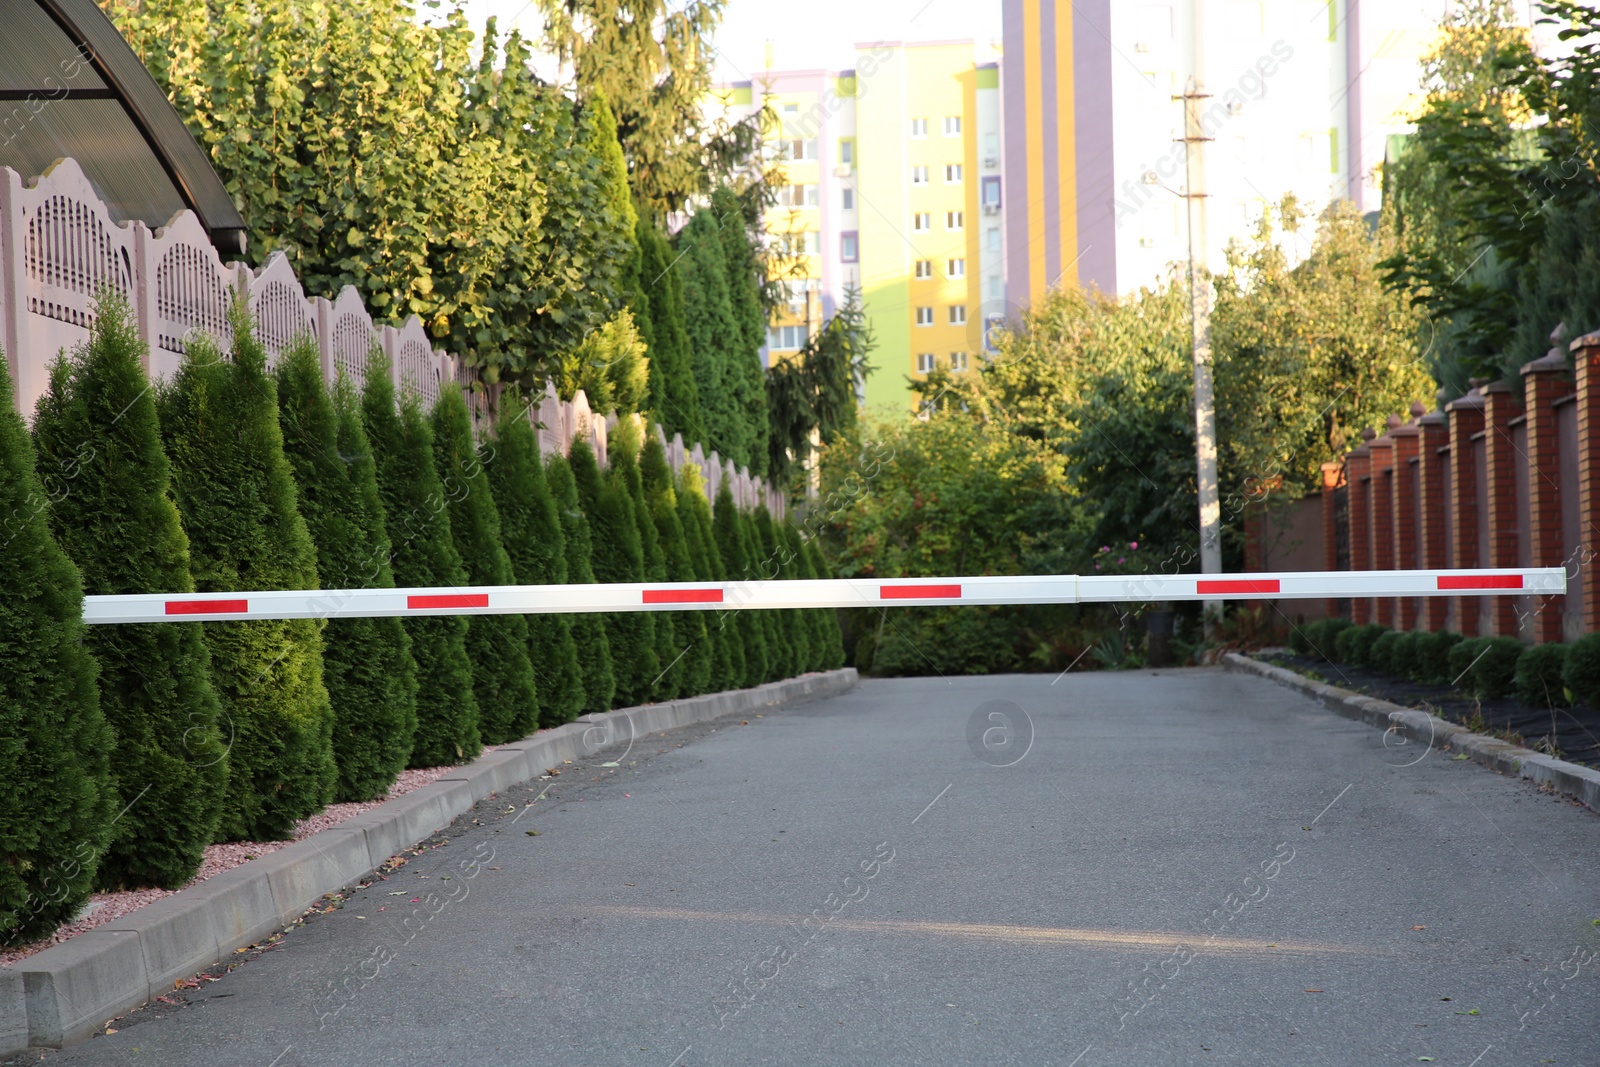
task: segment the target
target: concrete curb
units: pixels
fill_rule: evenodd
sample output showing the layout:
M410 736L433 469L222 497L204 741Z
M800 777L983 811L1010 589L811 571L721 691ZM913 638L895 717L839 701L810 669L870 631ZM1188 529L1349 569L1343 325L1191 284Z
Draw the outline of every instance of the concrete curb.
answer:
M152 997L294 921L319 897L357 881L404 849L423 840L492 793L532 779L565 760L598 754L601 749L639 737L756 709L843 693L858 683L857 671L846 668L744 689L593 715L502 747L428 785L278 851L221 874L0 970L0 1056L35 1047L57 1048L88 1038L110 1019L147 1003Z
M1304 694L1343 716L1400 733L1403 737L1463 753L1474 761L1506 774L1517 775L1575 798L1591 810L1600 812L1600 772L1469 730L1422 711L1415 710L1308 679L1292 671L1263 663L1231 651L1222 658L1223 669L1257 675Z

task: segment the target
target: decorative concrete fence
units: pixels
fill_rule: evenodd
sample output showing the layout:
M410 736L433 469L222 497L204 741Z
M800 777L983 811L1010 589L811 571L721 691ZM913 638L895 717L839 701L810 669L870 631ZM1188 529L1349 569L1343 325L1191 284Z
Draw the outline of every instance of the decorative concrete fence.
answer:
M471 382L471 372L451 355L436 348L415 315L398 326L373 322L357 289L346 285L333 300L307 296L286 257L275 251L258 270L241 263L223 264L194 214L182 211L165 226L152 230L141 222L118 223L75 161L64 158L31 182L0 166L0 338L14 382L18 409L28 420L48 385L48 366L58 353L88 340L95 295L105 285L125 296L149 350L146 371L154 381L169 377L178 368L186 340L201 332L228 343L227 307L234 291L245 294L270 359L278 356L296 336L309 332L319 347L324 375L331 384L340 372L363 384L374 342L387 354L396 390L413 390L431 407L445 381ZM617 416L594 414L581 390L571 401L560 400L549 382L537 410L542 450L564 452L577 435L588 435L603 466L606 461L606 437ZM674 471L691 461L701 468L712 499L725 482L742 508L765 503L777 518L784 516L784 496L764 481L675 435L665 446Z

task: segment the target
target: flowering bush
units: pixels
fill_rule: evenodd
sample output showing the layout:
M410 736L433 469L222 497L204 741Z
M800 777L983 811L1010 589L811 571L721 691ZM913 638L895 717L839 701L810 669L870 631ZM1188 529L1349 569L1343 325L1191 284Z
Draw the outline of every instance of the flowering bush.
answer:
M1140 551L1139 542L1126 542L1126 547L1102 545L1093 558L1094 573L1111 575L1128 574L1141 574L1149 572L1149 553Z

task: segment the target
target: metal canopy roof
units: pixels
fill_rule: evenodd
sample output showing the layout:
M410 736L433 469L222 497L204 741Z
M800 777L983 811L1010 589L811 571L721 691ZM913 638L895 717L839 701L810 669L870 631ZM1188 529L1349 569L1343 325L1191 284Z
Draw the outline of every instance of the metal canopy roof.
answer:
M30 177L43 173L57 158L75 158L115 214L159 227L184 207L194 211L220 252L243 254L246 226L228 191L156 81L94 0L0 0L0 163Z

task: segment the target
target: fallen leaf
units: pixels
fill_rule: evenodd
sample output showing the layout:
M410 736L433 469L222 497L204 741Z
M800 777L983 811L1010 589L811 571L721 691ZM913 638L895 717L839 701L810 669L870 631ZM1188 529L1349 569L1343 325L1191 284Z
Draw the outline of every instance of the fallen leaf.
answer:
M528 836L539 836L541 832L534 830L528 830L524 832Z
M1452 761L1464 761L1470 759L1470 754L1466 753L1463 753L1456 756L1451 757Z
M1473 1009L1466 1011L1458 1011L1454 1013L1458 1015L1467 1015L1476 1016L1480 1014L1479 1009Z
M601 764L602 768L611 767L617 767L619 766L618 762L614 761L610 761Z
M115 1034L119 1032L117 1029L108 1026L104 1032L109 1035L110 1034Z
M1325 990L1321 989L1308 988L1303 991L1309 993L1321 993Z
M625 887L626 886L632 887L635 886L635 883L624 883Z
M741 725L748 725L750 721L746 720L745 721L741 721Z
M1416 931L1420 931L1426 929L1425 925L1413 925L1410 930Z

